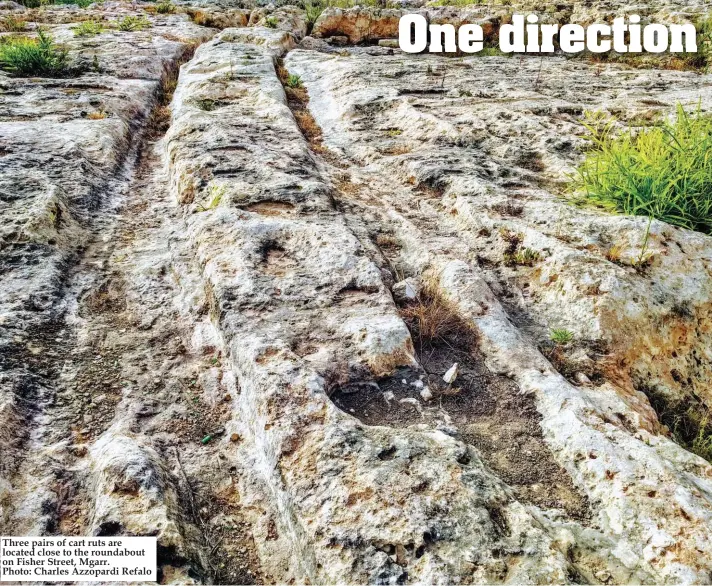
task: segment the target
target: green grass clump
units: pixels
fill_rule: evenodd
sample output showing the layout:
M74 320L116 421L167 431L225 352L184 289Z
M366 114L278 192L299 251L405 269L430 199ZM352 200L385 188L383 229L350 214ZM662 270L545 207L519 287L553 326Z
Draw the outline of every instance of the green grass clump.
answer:
M119 21L116 26L120 30L129 32L142 30L146 28L150 28L152 26L149 20L143 16L126 16Z
M514 266L518 265L525 266L533 266L536 262L540 260L541 256L538 252L526 247L525 248L521 248L513 252L508 252L504 254L504 263L508 266Z
M270 16L265 19L265 26L269 28L277 28L278 24L276 17Z
M83 21L74 27L73 28L74 35L78 37L86 37L93 36L99 34L104 31L103 25L101 22L90 20L86 21Z
M169 0L162 0L155 5L156 13L165 14L170 14L175 12L176 8L174 4Z
M45 77L62 77L68 73L68 59L66 50L57 48L50 37L41 30L38 33L38 38L16 37L5 38L0 41L0 68L17 77L28 77L32 76Z
M290 88L296 89L297 88L302 88L303 84L300 76L295 74L289 74L286 80L286 85Z
M698 431L689 446L690 451L712 462L712 425L709 424L709 420L707 416L704 416L699 426Z
M593 148L588 153L573 179L573 187L584 200L615 212L655 218L674 225L710 234L712 230L712 118L698 111L693 114L687 114L679 104L675 121L665 121L658 126L616 135L613 131L615 121L592 117L586 125Z
M551 341L557 344L562 345L567 344L573 340L573 333L565 329L559 329L553 328L550 333L550 337Z
M304 1L304 7L306 15L307 23L310 30L321 14L326 7L326 4L323 2L313 2L310 0Z

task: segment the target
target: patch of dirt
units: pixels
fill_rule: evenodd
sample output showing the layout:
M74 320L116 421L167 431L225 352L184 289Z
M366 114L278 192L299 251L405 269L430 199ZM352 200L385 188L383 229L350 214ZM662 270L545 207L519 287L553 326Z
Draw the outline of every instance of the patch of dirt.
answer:
M201 486L199 493L203 498L197 503L198 509L197 516L208 546L213 548L209 555L213 584L234 584L249 585L261 583L259 572L260 565L257 556L250 526L243 519L243 513L239 504L239 494L236 487L236 479L231 474L229 483L223 483L220 487Z
M440 320L443 325L421 330L435 335L427 338L414 334L415 345L422 369L402 368L390 376L373 381L356 381L343 384L332 393L331 398L338 407L368 425L383 425L391 427L406 427L422 423L440 429L475 447L489 467L504 481L512 487L518 499L541 507L562 509L572 518L585 522L590 518L587 499L578 492L566 471L557 464L545 442L540 425L541 417L536 408L533 397L521 394L516 384L506 378L492 374L484 363L484 358L462 324L450 323L453 318L440 307ZM458 363L458 375L451 385L442 378L454 363ZM422 326L405 317L412 332L417 332ZM432 397L427 401L428 390ZM419 312L409 311L411 316Z

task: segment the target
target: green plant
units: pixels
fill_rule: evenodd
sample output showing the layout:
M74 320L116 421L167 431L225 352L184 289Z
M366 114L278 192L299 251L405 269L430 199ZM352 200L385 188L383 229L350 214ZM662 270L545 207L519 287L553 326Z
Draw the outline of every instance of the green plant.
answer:
M313 2L311 0L307 0L304 4L305 14L306 12L307 23L310 29L311 29L323 11L326 7L326 3L321 1Z
M712 462L712 429L708 422L708 417L706 414L700 423L697 434L693 439L689 447L690 451Z
M712 412L708 407L693 396L688 396L684 399L677 402L672 401L668 395L661 393L658 389L644 385L637 387L647 396L661 423L668 427L674 440L684 448L712 462Z
M659 219L674 225L712 234L712 118L702 114L699 108L694 114L688 114L678 103L676 120L663 122L660 126L615 135L614 120L599 118L595 125L585 122L593 148L589 152L573 178L573 188L581 197L581 201L587 201L616 212Z
M122 31L136 31L151 27L152 26L150 22L145 16L131 16L127 15L116 24L117 28Z
M21 32L25 30L27 25L26 21L18 18L12 15L8 15L0 20L0 30L4 32Z
M169 0L162 0L155 5L156 12L162 14L169 14L174 13L176 9L174 4Z
M650 217L646 227L646 231L643 238L639 255L634 264L635 268L642 268L646 266L648 262L652 259L653 254L648 251L648 245L651 225L652 223L652 217Z
M18 37L4 38L0 43L0 67L15 76L24 77L32 76L49 77L60 77L68 74L68 59L66 50L60 49L55 46L53 40L40 29L37 38Z
M526 247L512 252L506 252L504 255L504 261L507 266L521 265L526 266L534 266L532 265L542 257L538 252Z
M103 24L100 22L91 20L87 20L80 23L72 29L75 36L80 37L84 37L93 36L99 34L103 31Z
M277 17L270 16L265 19L265 26L269 28L277 28L278 22L276 18Z
M554 343L559 345L563 345L567 344L573 340L573 333L565 329L560 329L552 328L550 334L550 338Z
M686 66L695 69L699 69L706 71L712 63L712 16L708 16L702 20L694 24L697 32L697 53L686 53L682 58Z
M290 88L294 89L304 87L300 76L296 74L288 74L286 81L286 85Z
M198 204L197 208L199 212L203 212L208 211L214 209L219 206L225 193L225 187L213 184L209 186L208 195L208 201L205 206Z

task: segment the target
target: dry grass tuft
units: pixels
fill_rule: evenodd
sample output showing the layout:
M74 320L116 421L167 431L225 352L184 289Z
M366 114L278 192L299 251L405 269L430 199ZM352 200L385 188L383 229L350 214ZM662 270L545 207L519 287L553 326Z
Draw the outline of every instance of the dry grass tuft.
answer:
M616 264L620 264L621 260L622 250L620 246L612 245L607 251L605 256L607 260L611 262Z
M322 144L322 133L321 129L315 121L308 108L309 98L307 90L303 85L299 77L289 73L287 69L280 63L277 64L276 70L285 91L288 101L289 108L292 112L300 130L309 143L312 150L326 156L330 155L329 150Z
M401 315L413 335L417 337L421 346L425 343L446 342L459 345L471 345L474 341L474 330L458 313L452 304L446 300L431 286L426 286L417 299L412 303L401 309Z
M0 19L0 31L5 32L22 32L26 30L27 26L27 22L24 20L16 17L12 15L8 15L8 16Z
M312 116L306 111L295 111L294 116L298 126L304 135L310 143L320 143L322 138L322 132Z

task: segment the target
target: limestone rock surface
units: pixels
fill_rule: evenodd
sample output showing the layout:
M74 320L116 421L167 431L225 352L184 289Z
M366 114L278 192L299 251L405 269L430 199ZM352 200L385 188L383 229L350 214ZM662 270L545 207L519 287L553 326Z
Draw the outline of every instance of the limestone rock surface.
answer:
M583 119L587 110L614 114L621 131L675 114L676 103L711 111L710 74L550 57L404 55L393 44L400 15L418 9L433 22L481 23L491 39L513 11L538 8L527 1L500 5L326 8L315 22L297 5L180 1L163 15L150 2L30 9L3 2L2 11L24 16L30 36L41 26L68 51L73 74L62 78L0 77L0 535L155 535L160 583L700 584L712 582L712 465L676 440L669 410L712 410L712 238L660 222L570 205L568 179L585 154ZM564 2L545 12L548 20L586 22L633 10L660 21L691 21L703 16L703 4L666 2L639 7L607 2ZM73 27L86 18L104 23L96 36L76 37ZM141 17L140 30L121 30L119 20ZM566 330L569 342L552 343L553 329ZM512 262L512 254L526 250L528 262Z

